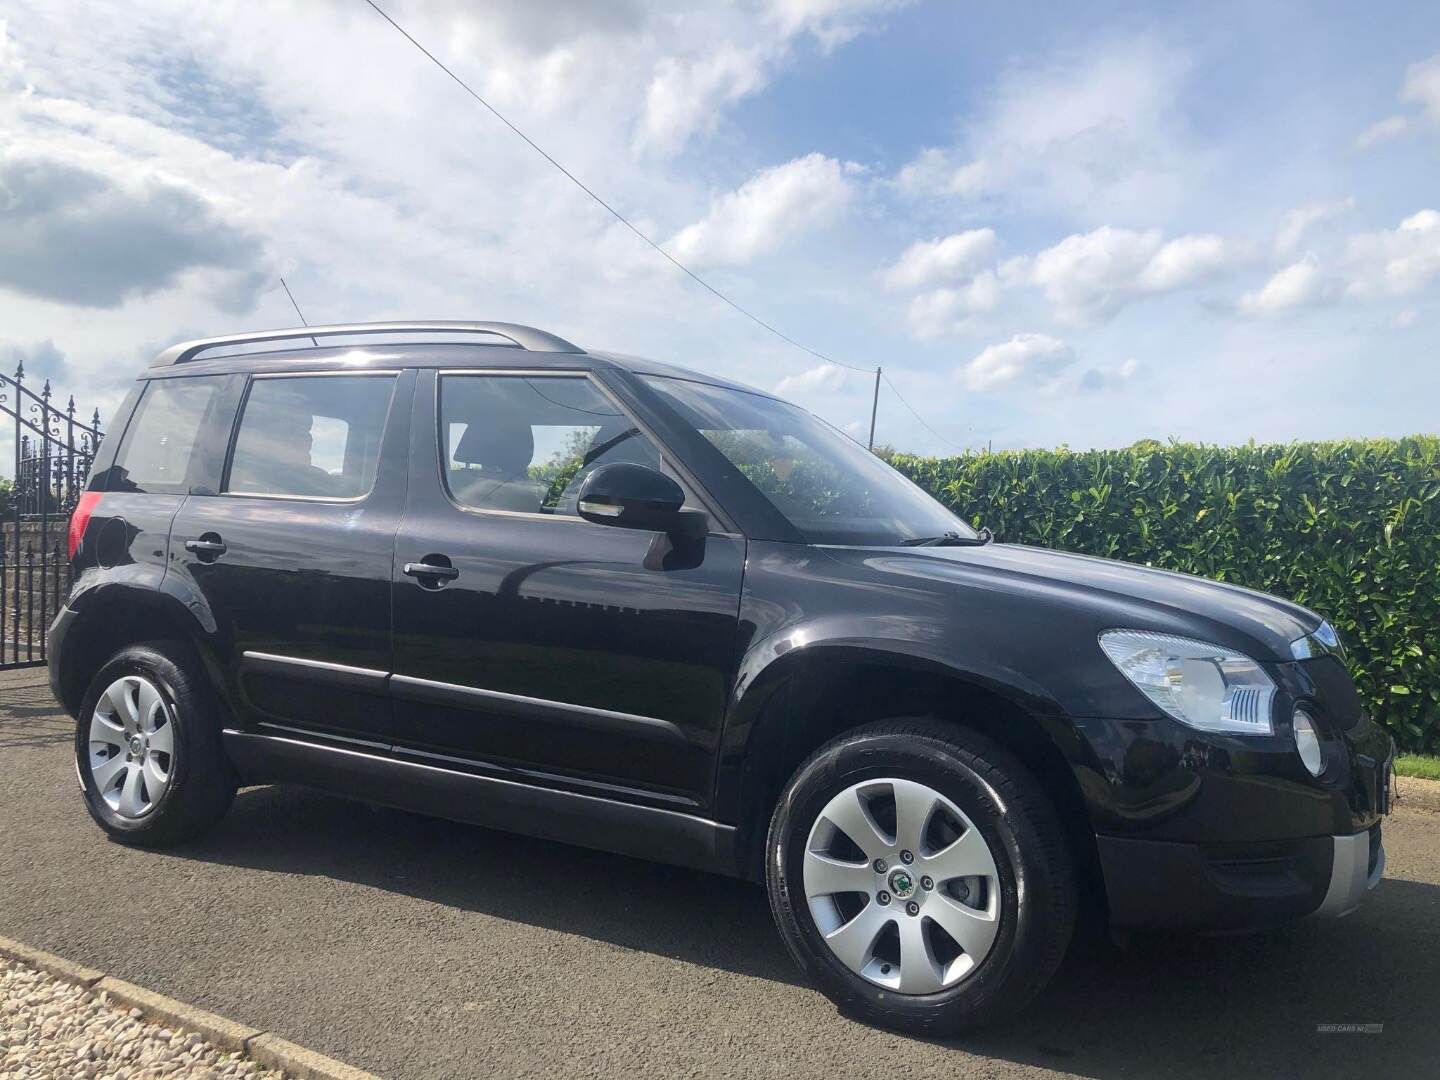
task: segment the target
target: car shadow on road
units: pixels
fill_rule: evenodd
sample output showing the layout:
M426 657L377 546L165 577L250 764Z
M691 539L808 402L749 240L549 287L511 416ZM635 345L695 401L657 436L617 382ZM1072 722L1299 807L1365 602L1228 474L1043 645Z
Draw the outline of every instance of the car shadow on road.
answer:
M1435 987L1440 984L1440 886L1390 879L1361 911L1340 922L1309 922L1261 935L1238 937L1155 936L1137 939L1125 950L1100 941L1077 945L1049 988L1015 1021L947 1044L974 1053L1090 1077L1213 1077L1222 1072L1270 1076L1430 1075L1440 1057L1440 1028L1434 1013ZM725 878L340 800L295 788L252 788L241 793L229 817L209 838L176 852L186 857L270 871L329 876L445 905L763 979L803 986L772 925L763 889ZM1320 1025L1383 1025L1381 1032L1322 1032ZM524 865L523 879L505 870Z

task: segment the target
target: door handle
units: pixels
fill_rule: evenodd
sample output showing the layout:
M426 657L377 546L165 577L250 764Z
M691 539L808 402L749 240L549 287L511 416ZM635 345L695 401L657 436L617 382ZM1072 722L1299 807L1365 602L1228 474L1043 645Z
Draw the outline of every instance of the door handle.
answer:
M194 553L202 560L213 560L226 553L228 549L226 545L216 533L206 533L199 538L185 541L184 546L187 551Z
M445 580L453 580L459 577L460 572L456 567L425 562L407 563L402 568L404 574L419 578L433 578Z

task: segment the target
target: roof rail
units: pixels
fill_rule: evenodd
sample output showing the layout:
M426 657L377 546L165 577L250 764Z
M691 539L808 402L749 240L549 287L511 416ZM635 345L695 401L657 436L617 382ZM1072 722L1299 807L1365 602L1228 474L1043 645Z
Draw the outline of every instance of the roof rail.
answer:
M360 335L397 335L415 333L473 333L499 337L526 351L569 353L583 353L582 349L560 337L532 327L504 322L450 321L414 321L410 322L382 322L324 325L246 333L202 339L177 344L161 352L151 367L166 367L189 362L211 349L269 342L311 338Z

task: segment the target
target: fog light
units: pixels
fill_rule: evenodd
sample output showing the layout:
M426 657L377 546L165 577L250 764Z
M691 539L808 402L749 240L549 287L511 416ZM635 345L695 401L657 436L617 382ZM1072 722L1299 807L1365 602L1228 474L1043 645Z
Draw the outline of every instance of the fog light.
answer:
M1312 776L1319 777L1324 770L1324 756L1313 718L1304 709L1296 708L1293 717L1293 730L1297 749L1303 763Z

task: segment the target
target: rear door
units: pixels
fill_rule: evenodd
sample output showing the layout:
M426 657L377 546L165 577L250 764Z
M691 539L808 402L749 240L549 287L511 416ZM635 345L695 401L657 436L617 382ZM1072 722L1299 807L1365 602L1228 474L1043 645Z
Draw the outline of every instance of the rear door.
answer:
M244 726L379 747L388 745L392 727L384 685L390 670L390 575L394 538L406 491L409 405L414 373L396 370L256 374L248 379L218 491L190 495L174 519L169 550L172 573L184 574L203 597L226 645L226 674Z

